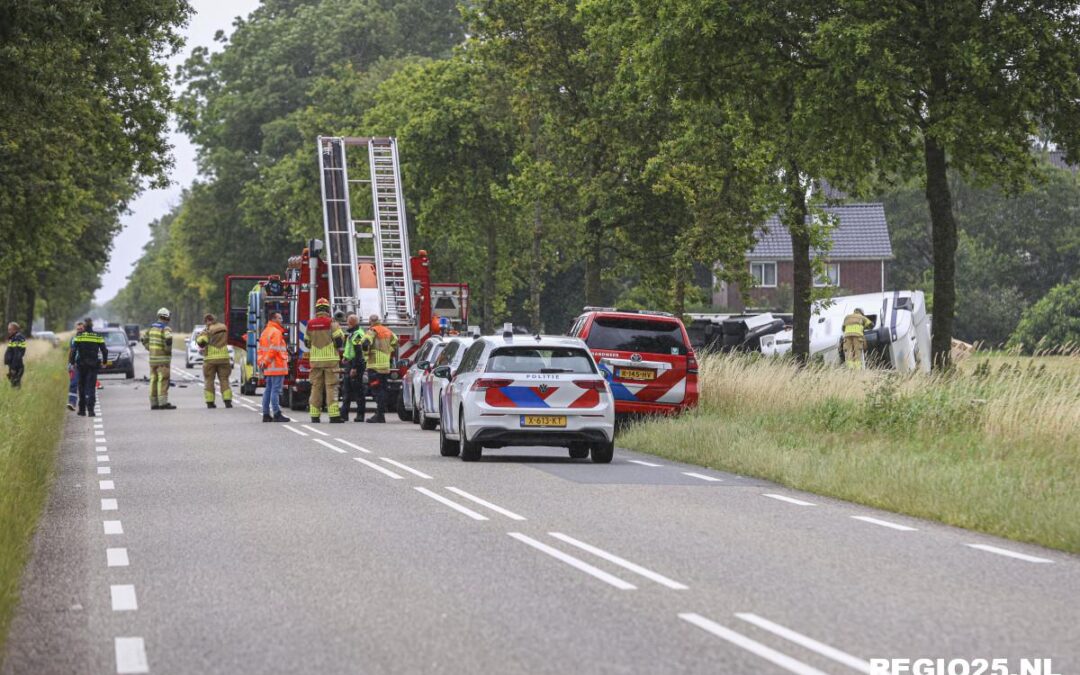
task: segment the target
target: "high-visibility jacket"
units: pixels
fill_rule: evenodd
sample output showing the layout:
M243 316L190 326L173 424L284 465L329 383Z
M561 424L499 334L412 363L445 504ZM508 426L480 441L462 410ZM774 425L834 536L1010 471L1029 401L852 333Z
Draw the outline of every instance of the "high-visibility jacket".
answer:
M398 338L390 329L380 323L369 329L365 335L365 339L369 341L370 346L368 350L367 363L368 369L387 374L391 368L391 355L397 348L399 343Z
M104 338L101 334L91 330L85 330L75 336L69 354L69 364L85 368L95 368L108 361L108 352Z
M172 356L173 334L168 324L160 321L152 324L150 328L142 337L142 342L149 352L149 362L151 366L160 365L170 365Z
M258 364L264 376L283 376L288 374L288 355L287 346L284 336L284 330L280 324L275 321L269 321L260 336L257 357Z
M225 364L230 362L228 347L228 330L225 324L218 322L211 325L199 334L196 340L198 346L205 349L205 363L210 365Z
M9 336L7 347L4 358L4 364L10 368L16 370L23 367L23 360L26 349L26 341L25 337L22 333L18 331Z
M366 370L366 362L367 352L370 347L370 342L367 337L366 332L357 326L349 332L345 344L343 356L346 365L349 369Z
M336 368L340 361L340 351L343 347L344 333L338 324L325 312L319 312L307 324L304 341L308 349L308 357L312 368Z
M854 312L845 317L843 322L844 336L853 335L863 338L865 329L872 328L874 324L869 319L860 313Z

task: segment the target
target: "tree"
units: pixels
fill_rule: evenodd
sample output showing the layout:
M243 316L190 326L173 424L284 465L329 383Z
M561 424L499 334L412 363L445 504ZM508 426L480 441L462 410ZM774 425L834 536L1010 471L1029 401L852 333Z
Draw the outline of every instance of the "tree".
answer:
M1057 286L1050 290L1046 296L1033 305L1025 312L1009 342L1010 347L1019 348L1029 353L1038 350L1068 350L1074 353L1080 346L1080 278L1069 283Z
M1080 146L1080 19L1073 2L1057 0L891 3L837 0L836 9L819 27L813 55L829 65L820 71L820 86L832 96L822 101L828 122L822 126L823 141L838 147L854 139L876 147L879 171L921 178L930 214L933 264L934 309L933 360L936 368L948 368L956 311L956 256L958 232L948 175L950 167L973 182L999 184L1011 192L1025 187L1038 172L1031 141L1042 132L1074 153Z

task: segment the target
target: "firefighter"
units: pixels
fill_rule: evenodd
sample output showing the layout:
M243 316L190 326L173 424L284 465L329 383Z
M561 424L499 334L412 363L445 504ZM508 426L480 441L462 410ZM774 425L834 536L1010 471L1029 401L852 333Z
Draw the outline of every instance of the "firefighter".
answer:
M305 345L308 349L310 368L309 380L311 386L309 408L312 423L320 423L323 403L327 404L330 423L344 422L340 415L339 406L336 396L340 358L340 351L343 347L344 333L336 321L330 317L330 302L324 298L319 298L316 303L316 316L308 322L304 338Z
M260 336L257 354L258 365L266 381L262 401L263 422L288 422L292 420L282 414L279 401L284 380L288 372L289 355L282 325L282 314L274 311Z
M387 396L388 392L387 383L391 369L392 356L398 345L398 338L392 330L382 324L378 315L374 314L369 317L370 327L365 336L369 344L367 355L368 377L368 387L376 404L376 414L368 419L367 423L385 423L385 414L387 406Z
M342 363L344 371L341 414L344 421L348 421L351 404L355 401L357 408L355 422L363 422L365 403L363 378L365 371L365 360L368 344L364 331L360 328L359 317L355 314L350 314L347 319L346 337Z
M860 308L856 308L853 313L846 316L843 321L843 336L842 340L844 357L848 368L853 369L860 369L863 365L866 342L864 333L866 329L872 328L873 322L868 319Z
M150 396L151 410L170 410L176 408L168 399L173 338L172 332L169 326L171 315L167 308L162 307L158 311L157 316L158 320L142 335L142 342L149 352L150 376Z
M78 394L78 372L77 365L69 364L68 370L69 374L69 387L68 402L67 406L69 410L74 411L77 409ZM69 354L74 345L75 337L84 331L84 323L80 321L76 323L75 333L69 342Z
M12 387L17 389L21 387L21 381L24 371L24 357L26 349L26 338L21 332L19 324L12 322L7 326L7 346L4 357L4 363L8 370L7 377Z
M228 346L228 330L224 323L217 322L213 314L208 313L204 316L205 330L200 333L196 339L197 344L205 353L203 369L204 381L204 398L208 409L216 409L214 381L217 377L225 408L232 408L232 392L229 380L232 368Z
M74 337L69 354L69 364L76 367L78 375L78 415L94 417L96 406L96 392L98 371L103 363L108 365L108 353L103 335L93 331L93 322L87 317L84 321L84 330Z

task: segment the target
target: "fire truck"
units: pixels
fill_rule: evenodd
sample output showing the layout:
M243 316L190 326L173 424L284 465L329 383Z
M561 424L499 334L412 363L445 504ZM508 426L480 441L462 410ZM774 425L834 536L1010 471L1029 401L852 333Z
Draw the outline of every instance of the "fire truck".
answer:
M416 351L434 331L464 330L468 320L469 286L463 283L431 283L427 252L410 255L396 140L388 137L371 138L318 137L318 149L325 238L310 240L300 255L289 258L284 276L232 275L225 277L226 307L232 345L246 350L246 359L242 393L251 394L265 382L256 364L257 339L272 312L281 312L290 349L289 372L283 390L282 404L298 410L307 407L310 367L303 341L308 320L314 316L316 298L329 298L332 313L341 323L348 314L356 313L363 323L374 313L399 336L398 361L389 381L391 409L395 409L401 395L401 378ZM351 167L346 156L350 148L363 148L367 161ZM372 213L369 219L357 220L352 217L354 208ZM361 190L350 196L350 185L369 185L370 195Z

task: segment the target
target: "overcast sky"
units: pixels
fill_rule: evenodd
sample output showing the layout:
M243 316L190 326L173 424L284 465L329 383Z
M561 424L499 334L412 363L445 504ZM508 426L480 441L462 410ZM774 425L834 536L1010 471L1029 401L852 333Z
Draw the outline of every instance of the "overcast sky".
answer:
M163 215L178 202L182 188L190 184L196 176L195 151L186 135L173 131L169 136L175 163L171 175L171 185L166 189L146 191L130 205L131 213L122 219L124 229L116 238L109 263L102 279L102 288L95 294L98 302L108 301L123 287L150 236L149 223ZM260 0L189 0L195 12L185 32L187 42L182 51L170 61L170 72L182 63L195 46L220 46L212 41L216 30L231 32L234 16L245 16L258 6Z

